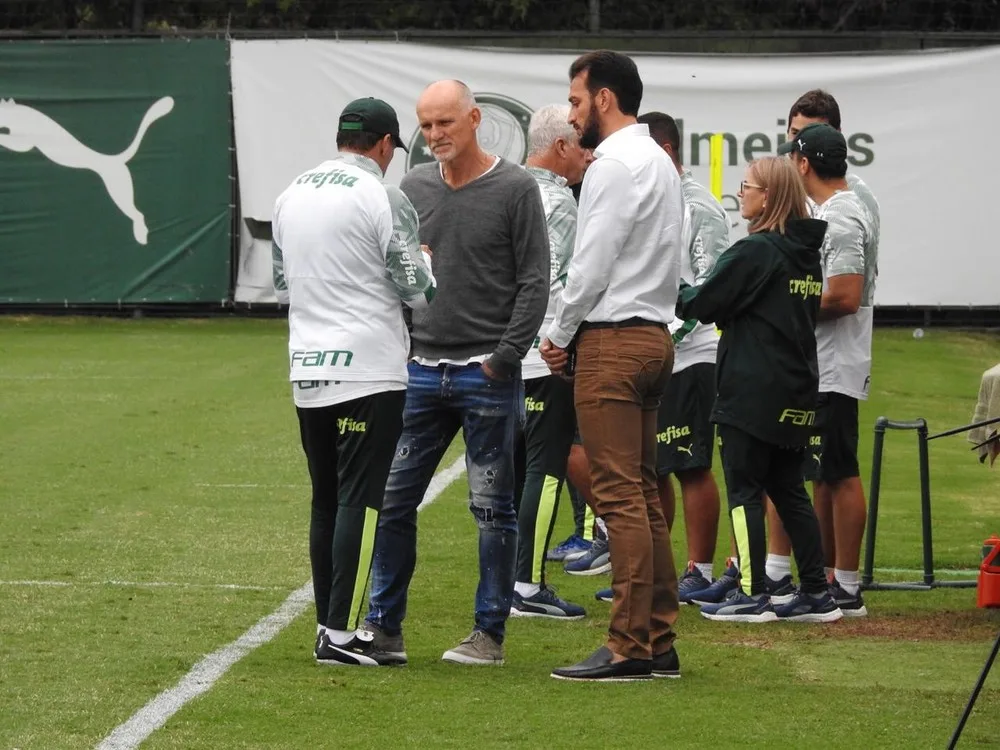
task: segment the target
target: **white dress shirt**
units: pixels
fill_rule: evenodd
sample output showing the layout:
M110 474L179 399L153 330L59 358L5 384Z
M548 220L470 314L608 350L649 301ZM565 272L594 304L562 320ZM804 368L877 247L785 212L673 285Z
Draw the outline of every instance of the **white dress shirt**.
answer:
M586 172L580 196L575 247L557 315L546 336L558 348L568 347L582 322L618 322L636 317L669 325L673 320L680 279L684 206L679 174L664 151L649 136L648 125L632 124L608 136L595 151L595 159Z

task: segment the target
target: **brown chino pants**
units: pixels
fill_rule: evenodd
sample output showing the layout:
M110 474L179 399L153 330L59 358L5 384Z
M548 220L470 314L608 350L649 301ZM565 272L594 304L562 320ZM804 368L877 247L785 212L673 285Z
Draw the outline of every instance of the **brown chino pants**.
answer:
M669 533L658 496L655 467L657 410L672 370L674 354L671 337L664 327L651 326L584 328L578 339L575 381L575 402L582 441L589 460L595 511L607 524L612 572L613 599L607 648L625 658L649 659L670 649L676 636L672 627L678 616L678 582Z

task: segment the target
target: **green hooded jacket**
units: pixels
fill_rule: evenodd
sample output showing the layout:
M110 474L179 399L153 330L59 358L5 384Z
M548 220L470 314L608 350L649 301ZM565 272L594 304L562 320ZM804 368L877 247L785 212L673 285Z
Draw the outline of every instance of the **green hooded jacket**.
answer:
M774 231L752 233L725 251L706 280L696 288L682 283L676 309L679 317L714 324L722 331L716 367L717 398L711 419L714 423L734 426L765 442L786 447L805 447L814 421L818 387L818 373L815 331L823 287L820 250L828 224L817 219L793 219L787 223L785 235Z

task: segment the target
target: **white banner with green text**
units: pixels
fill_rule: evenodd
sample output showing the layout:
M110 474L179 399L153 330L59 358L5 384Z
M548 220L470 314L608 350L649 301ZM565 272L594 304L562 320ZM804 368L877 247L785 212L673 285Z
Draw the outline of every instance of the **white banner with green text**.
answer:
M1000 97L993 95L1000 77L1000 47L870 56L710 56L634 55L645 85L641 111L663 110L677 119L682 131L682 159L697 179L708 185L709 138L714 131L725 134L723 202L732 220L734 240L746 234L735 196L748 160L773 153L785 137L788 110L797 97L811 88L823 87L838 99L849 150L849 168L870 186L882 206L877 306L997 306L1000 302L1000 251L990 203L994 181L1000 173L1000 153L977 128L1000 120ZM535 108L567 100L570 53L454 48L406 43L299 40L232 41L232 80L243 233L236 301L272 302L268 230L274 200L294 177L334 154L337 118L345 103L362 96L380 97L396 108L410 155L398 151L386 179L396 183L411 166L431 160L416 124L415 101L428 82L445 78L460 78L472 88L484 114L479 140L487 150L523 164L528 121Z

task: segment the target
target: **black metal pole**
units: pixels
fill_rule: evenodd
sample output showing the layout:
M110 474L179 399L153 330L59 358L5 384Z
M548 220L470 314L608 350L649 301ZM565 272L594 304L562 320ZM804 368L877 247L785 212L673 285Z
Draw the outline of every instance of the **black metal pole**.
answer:
M948 746L948 750L954 750L958 740L970 715L974 705L989 673L1000 649L1000 632L997 637L994 643L993 648L976 683L973 691Z
M919 420L922 424L917 428L918 438L921 503L923 544L923 555L924 583L931 586L934 581L934 568L932 542L930 482L929 473L928 440L928 430L925 420Z
M600 32L601 28L601 4L600 0L590 0L589 5L589 22L588 26L590 33L596 34Z
M133 0L132 5L132 11L131 28L133 32L139 32L143 30L144 22L144 0Z
M1000 423L1000 417L996 417L988 420L956 428L929 436L927 440L931 440L973 430L974 429L991 425L996 423Z
M869 500L865 557L864 568L862 574L862 586L869 586L873 581L873 572L876 537L882 461L885 437L885 431L889 421L886 417L879 417L876 421L874 431L874 442L872 470L869 492Z

